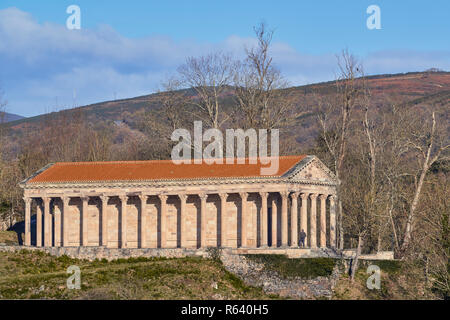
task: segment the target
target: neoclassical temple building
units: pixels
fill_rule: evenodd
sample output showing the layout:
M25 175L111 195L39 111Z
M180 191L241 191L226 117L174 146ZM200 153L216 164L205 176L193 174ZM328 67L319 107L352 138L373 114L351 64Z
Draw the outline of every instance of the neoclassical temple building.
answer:
M58 163L50 164L22 182L21 186L24 190L25 212L25 245L32 245L30 216L36 213L35 246L56 247L102 246L112 248L200 248L205 247L258 248L299 247L299 234L302 229L307 233L306 246L311 248L336 247L336 215L335 211L337 179L316 156L279 156L279 171L271 176L260 176L261 164L205 164L175 164L171 161L131 161Z

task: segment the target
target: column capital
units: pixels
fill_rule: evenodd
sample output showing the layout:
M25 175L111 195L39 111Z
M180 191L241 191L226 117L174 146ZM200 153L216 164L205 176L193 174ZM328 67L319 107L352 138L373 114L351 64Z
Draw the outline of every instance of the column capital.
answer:
M318 197L319 194L315 193L311 193L310 196L311 199L314 200Z
M103 203L107 203L109 199L109 196L107 195L100 195L99 197L102 202Z
M301 193L300 196L302 200L307 200L308 196L309 198L309 193Z
M208 194L204 193L199 193L198 195L199 197L202 201L205 200L206 201Z
M324 194L320 194L319 197L319 198L321 201L325 201L327 199L328 195Z
M44 203L45 204L49 204L51 200L51 197L44 196L46 197L41 197L41 198Z
M126 195L118 195L119 199L123 202L125 201L125 203L128 199L128 196Z
M89 201L89 198L91 198L87 195L84 195L80 196L80 197L83 202L88 201Z
M261 198L266 199L268 198L269 194L268 192L259 192L259 193L261 197Z
M287 198L289 196L290 192L288 191L280 191L280 194L282 198Z
M165 203L166 199L167 201L168 195L164 194L159 194L157 195L160 200L160 201L164 201Z
M69 203L70 199L71 198L67 196L63 196L62 198L61 196L62 203L67 205Z
M334 201L332 202L336 201L337 196L333 194L332 194L328 196L330 201Z
M147 200L149 196L145 194L142 194L138 195L138 196L141 201L147 201Z
M30 197L23 197L23 201L24 201L26 205L30 205L33 199Z
M246 200L248 197L248 192L239 192L239 194L241 198L241 199Z
M179 199L183 202L185 202L187 200L188 196L188 194L181 193L183 194L178 194Z
M292 193L290 194L292 195L290 195L293 201L295 199L296 200L298 198L299 194L299 192L295 191Z

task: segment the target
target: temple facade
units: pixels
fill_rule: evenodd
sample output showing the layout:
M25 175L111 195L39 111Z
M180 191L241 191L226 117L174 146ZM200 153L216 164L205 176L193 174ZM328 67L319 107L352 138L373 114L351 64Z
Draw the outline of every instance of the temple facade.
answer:
M279 168L276 174L268 176L259 175L262 164L236 164L174 164L171 160L147 161L88 162L50 164L19 184L24 190L25 214L25 246L53 247L102 246L112 248L200 248L208 247L257 248L298 247L301 229L307 234L305 247L314 248L336 247L336 188L339 182L333 174L317 157L303 155L279 157ZM36 220L32 229L31 219L35 214Z

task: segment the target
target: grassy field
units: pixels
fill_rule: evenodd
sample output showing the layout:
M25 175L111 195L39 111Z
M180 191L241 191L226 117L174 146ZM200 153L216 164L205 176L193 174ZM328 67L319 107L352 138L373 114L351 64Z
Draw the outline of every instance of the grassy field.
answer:
M238 278L225 270L220 262L213 260L194 257L175 259L153 258L139 258L121 259L111 262L105 260L91 262L82 260L72 259L66 256L56 257L40 252L23 251L11 253L0 252L0 299L272 299L278 297L266 295L260 288L248 287ZM68 289L66 283L71 274L67 274L67 268L72 265L77 265L81 271L81 289Z

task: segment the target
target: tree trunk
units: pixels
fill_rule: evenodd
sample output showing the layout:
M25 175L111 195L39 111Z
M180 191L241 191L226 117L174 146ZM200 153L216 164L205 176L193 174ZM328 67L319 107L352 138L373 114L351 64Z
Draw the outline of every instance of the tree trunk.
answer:
M355 276L356 272L358 268L359 261L359 257L361 254L361 250L363 242L362 237L360 234L358 237L358 244L355 257L353 260L351 270L351 280L353 283Z

